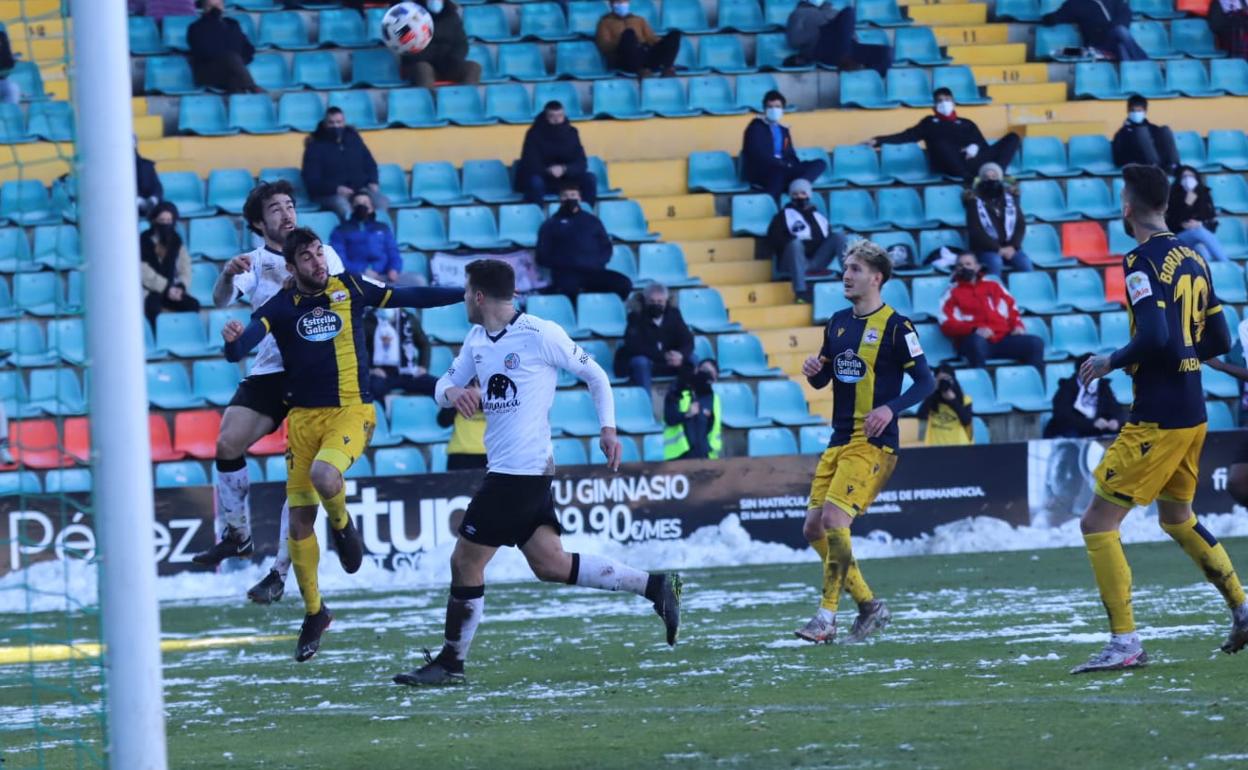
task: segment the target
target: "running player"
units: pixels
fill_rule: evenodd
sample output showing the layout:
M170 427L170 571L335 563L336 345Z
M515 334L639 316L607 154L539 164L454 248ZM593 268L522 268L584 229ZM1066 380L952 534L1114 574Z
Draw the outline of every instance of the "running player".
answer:
M833 435L815 470L803 534L823 560L823 586L820 607L812 619L795 633L798 637L814 643L832 643L836 636L836 613L842 588L852 595L859 610L848 639L856 643L886 626L891 615L883 602L874 598L853 557L850 530L854 518L866 512L893 472L897 461L898 431L897 414L921 402L934 391L935 382L912 323L881 300L881 286L891 277L892 261L879 245L863 240L850 247L844 259L844 294L853 306L834 314L827 324L820 354L806 359L801 370L811 387L822 388L833 383ZM902 392L903 373L908 371L913 382Z
M360 569L364 547L347 511L343 475L366 449L373 432L376 416L368 388L369 372L362 315L366 307L428 307L452 304L463 300L459 289L409 287L396 289L352 273L330 276L320 238L308 228L296 228L287 235L283 253L294 285L281 290L255 312L248 327L234 320L223 329L226 359L237 362L265 339L273 339L286 366L284 400L290 405L287 495L290 507L288 547L306 609L295 658L305 662L317 653L321 637L333 618L320 596L317 575L320 552L314 529L319 504L326 508L339 561L349 574Z
M486 566L500 546L519 547L538 579L613 591L625 590L648 598L666 625L667 644L675 645L679 624L681 581L677 574L650 574L599 556L564 552L560 539L561 528L555 512L551 488L554 469L549 418L560 368L568 370L587 382L601 425L600 446L612 470L618 470L622 449L616 435L613 398L608 377L601 367L557 324L514 310L515 276L509 264L495 260L477 260L468 265L464 299L473 325L453 365L437 383L435 398L442 407L454 406L467 419L481 409L486 419L485 445L489 470L465 512L451 560L452 577L446 617L444 646L435 658L426 651L426 665L394 677L394 682L411 686L464 683L464 666L475 631L483 615ZM485 389L467 388L475 376Z
M271 336L262 341L255 363L224 412L217 441L216 462L217 476L214 500L218 522L224 526L220 541L208 550L192 557L195 563L214 567L226 558L251 556L253 550L249 506L249 477L244 455L248 447L280 426L288 411L283 396L285 388L282 358ZM263 238L263 245L228 261L213 288L214 305L223 308L243 296L257 309L281 290L289 274L282 251L287 236L298 225L293 186L283 179L275 182L262 182L250 192L242 210L250 231ZM272 569L247 594L252 600L265 605L282 598L290 561L287 549L289 506L285 502L281 513L277 555ZM331 276L344 270L338 254L329 245L325 245L326 262Z
M1190 508L1196 491L1199 459L1207 429L1200 363L1230 350L1229 329L1203 259L1168 232L1164 219L1170 187L1165 172L1153 166L1127 165L1123 170L1122 208L1125 230L1140 244L1123 258L1131 337L1128 343L1108 356L1093 356L1082 365L1079 376L1085 384L1118 368L1128 369L1134 380L1134 401L1129 419L1094 472L1096 494L1080 522L1096 582L1109 618L1111 637L1103 649L1070 673L1124 669L1146 665L1147 657L1136 630L1131 603L1131 572L1120 542L1119 526L1131 508L1157 502L1161 527L1185 550L1232 608L1233 627L1221 650L1232 654L1248 644L1248 611L1243 590L1224 547L1198 521Z

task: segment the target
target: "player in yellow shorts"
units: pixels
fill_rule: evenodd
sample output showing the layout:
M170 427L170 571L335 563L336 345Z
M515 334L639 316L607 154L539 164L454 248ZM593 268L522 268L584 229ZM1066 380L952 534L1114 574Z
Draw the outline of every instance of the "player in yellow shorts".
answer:
M859 642L888 623L890 615L883 602L874 598L853 557L849 530L855 516L865 513L894 471L898 441L897 415L931 395L936 385L912 324L881 300L880 288L891 276L891 260L881 247L865 240L851 246L844 259L844 292L853 307L836 313L827 324L820 353L805 360L802 371L813 388L833 387L833 436L816 467L803 533L823 561L823 586L820 606L814 617L795 633L800 638L816 643L831 643L836 637L836 612L842 587L857 601L859 613L848 638ZM904 394L901 389L904 371L914 380Z
M1126 230L1140 244L1123 258L1131 336L1128 344L1108 356L1094 356L1085 361L1078 375L1085 384L1121 367L1132 373L1135 397L1129 419L1095 471L1096 495L1080 522L1094 574L1109 620L1111 638L1104 648L1071 673L1137 668L1148 661L1135 626L1131 601L1131 572L1119 539L1120 522L1133 507L1157 503L1161 526L1196 563L1232 609L1233 627L1222 649L1230 654L1248 645L1248 602L1225 548L1198 521L1192 510L1198 475L1198 466L1207 426L1200 363L1230 350L1229 330L1205 262L1167 230L1164 217L1169 197L1169 182L1164 172L1152 166L1130 165L1124 168L1123 213Z
M320 596L317 575L320 551L314 528L319 504L325 507L341 565L350 574L360 569L364 547L347 511L343 473L364 453L372 436L376 417L369 388L369 368L361 316L366 307L427 307L452 304L463 300L462 289L397 288L351 273L329 276L320 237L307 228L296 228L287 237L283 252L294 285L281 290L255 312L248 327L233 321L222 330L227 360L239 361L270 332L276 340L286 371L286 401L290 404L287 461L287 495L290 506L289 550L306 610L295 658L305 662L317 653L321 637L333 618Z

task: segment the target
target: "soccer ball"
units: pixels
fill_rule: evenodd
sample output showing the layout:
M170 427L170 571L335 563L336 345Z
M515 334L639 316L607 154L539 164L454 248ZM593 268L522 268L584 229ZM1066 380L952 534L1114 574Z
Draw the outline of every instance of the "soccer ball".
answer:
M416 54L428 46L434 34L434 23L432 17L422 5L414 2L400 2L388 9L381 20L381 38L385 45L397 54Z

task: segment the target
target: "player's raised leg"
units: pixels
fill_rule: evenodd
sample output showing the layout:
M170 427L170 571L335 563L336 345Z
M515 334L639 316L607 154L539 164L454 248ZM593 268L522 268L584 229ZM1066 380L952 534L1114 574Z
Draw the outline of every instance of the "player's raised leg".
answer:
M1220 648L1227 653L1235 653L1248 645L1248 602L1243 588L1225 548L1198 520L1188 503L1159 500L1158 507L1161 526L1185 551L1209 581L1221 594L1232 614L1232 630Z
M217 473L214 494L215 513L222 530L220 540L211 548L192 557L194 563L214 567L225 559L250 556L254 549L250 526L249 494L250 482L245 453L249 446L275 429L276 425L269 416L245 406L234 404L225 409L218 435L215 460ZM240 386L240 395L246 386Z

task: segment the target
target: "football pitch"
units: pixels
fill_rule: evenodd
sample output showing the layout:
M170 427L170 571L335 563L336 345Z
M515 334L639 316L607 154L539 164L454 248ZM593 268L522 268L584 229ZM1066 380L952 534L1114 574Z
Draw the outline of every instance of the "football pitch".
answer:
M446 589L327 596L336 618L317 659L300 665L291 660L301 610L293 576L285 599L275 607L182 603L163 607L165 637L260 637L252 643L164 654L170 768L703 768L1231 768L1248 766L1248 742L1243 705L1248 698L1248 657L1216 653L1230 622L1221 600L1174 543L1128 545L1136 582L1135 608L1153 664L1141 671L1072 677L1066 672L1100 646L1106 625L1082 549L869 560L861 563L868 581L893 610L893 625L868 645L806 646L791 634L817 605L818 565L804 564L695 570L685 573L684 624L677 648L663 644L661 622L638 597L535 584L491 585L464 687L420 690L393 685L390 676L419 664L419 647L438 649ZM0 670L0 766L7 770L37 766L28 680ZM53 738L41 758L47 768L78 767L75 752ZM51 694L43 726L54 731L68 726ZM1248 539L1226 541L1233 558L1248 564ZM54 683L68 663L45 663L36 676ZM12 644L20 635L8 621L0 626L0 645ZM853 618L848 598L840 616L843 631ZM56 623L54 615L37 615L31 622Z

